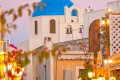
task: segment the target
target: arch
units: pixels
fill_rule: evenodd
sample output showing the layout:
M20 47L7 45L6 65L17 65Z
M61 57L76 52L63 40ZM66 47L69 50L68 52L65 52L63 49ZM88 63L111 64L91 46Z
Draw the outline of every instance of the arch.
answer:
M71 16L78 16L78 11L75 9L74 8L71 12Z
M35 21L35 35L39 34L38 33L38 23L36 19Z
M56 33L56 21L53 19L51 19L50 22L50 33Z
M92 52L98 52L100 49L100 36L99 38L100 30L100 19L96 19L98 20L94 20L90 25L89 30L89 50Z

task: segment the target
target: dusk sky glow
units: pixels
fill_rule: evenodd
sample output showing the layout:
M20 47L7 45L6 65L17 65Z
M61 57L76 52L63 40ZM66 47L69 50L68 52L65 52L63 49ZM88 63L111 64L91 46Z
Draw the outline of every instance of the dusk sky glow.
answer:
M20 42L24 40L28 40L29 36L29 18L27 13L26 12L25 10L23 16L23 17L18 19L15 23L18 25L16 26L18 26L16 31L12 30L12 34L10 35L8 35L7 33L6 38L9 38L10 36L11 42L11 43L16 44L14 43ZM88 8L88 6L92 6L90 7L93 8L95 10L105 9L107 6L107 4L105 3L115 1L117 0L74 0L75 5L80 6L78 7ZM27 3L31 4L31 3L35 2L39 2L41 0L0 0L0 5L2 6L3 10L8 10L12 8L16 9L19 7L17 6L23 5ZM9 16L11 17L8 17L8 21L11 21L11 19L9 19L13 16Z

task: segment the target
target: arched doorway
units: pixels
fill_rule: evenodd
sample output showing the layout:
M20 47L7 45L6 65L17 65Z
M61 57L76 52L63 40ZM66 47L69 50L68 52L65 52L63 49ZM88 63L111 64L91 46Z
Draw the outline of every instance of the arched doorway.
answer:
M99 37L100 31L100 19L96 19L98 20L94 20L90 25L89 30L89 50L92 52L98 52L100 49L100 35Z

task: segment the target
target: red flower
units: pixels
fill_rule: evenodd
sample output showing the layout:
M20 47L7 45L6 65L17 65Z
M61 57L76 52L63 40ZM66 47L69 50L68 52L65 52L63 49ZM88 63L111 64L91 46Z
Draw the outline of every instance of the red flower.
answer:
M18 48L14 46L15 50L16 49Z
M18 52L23 52L22 48L21 50L18 50Z
M10 47L14 47L14 45L13 44L9 44Z
M9 44L9 46L15 49L17 49L17 47L12 44Z

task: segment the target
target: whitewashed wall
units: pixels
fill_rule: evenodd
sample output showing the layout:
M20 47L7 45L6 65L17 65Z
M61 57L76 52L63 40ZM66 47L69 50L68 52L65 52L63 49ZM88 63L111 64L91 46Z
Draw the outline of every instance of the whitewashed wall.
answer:
M120 7L119 5L120 3L119 1L113 1L115 2L111 2L107 3L107 8L111 8L112 12L119 12L120 10L119 6Z
M64 15L60 16L59 15L57 16L42 16L31 18L30 19L30 25L29 36L30 34L29 39L30 40L29 43L30 41L29 45L30 43L29 48L30 50L34 49L42 45L43 45L44 37L48 37L48 36L52 37L54 43L62 42L71 40L80 39L81 37L80 33L79 32L80 25L83 25L83 9L81 9L75 6L73 6L70 8L65 7L65 17ZM50 33L50 20L53 19L56 21L56 33ZM73 16L71 16L71 11L74 9L76 9L78 12L77 20L75 22L71 22L72 19L73 21ZM66 30L65 28L69 25L73 26L72 27L73 33L72 35L66 35ZM38 33L36 36L34 33L35 20L39 21L38 22ZM75 17L74 20L76 19Z

